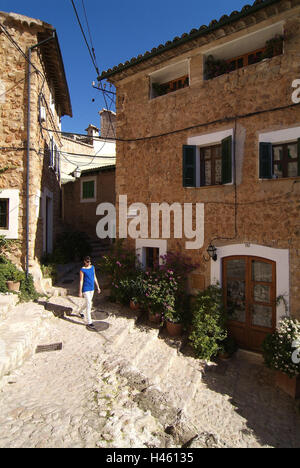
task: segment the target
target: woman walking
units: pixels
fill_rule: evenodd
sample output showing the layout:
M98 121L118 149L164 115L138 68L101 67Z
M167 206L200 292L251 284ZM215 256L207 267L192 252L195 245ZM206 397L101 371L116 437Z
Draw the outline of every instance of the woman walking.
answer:
M98 294L102 293L101 292L95 272L95 267L91 263L90 257L84 257L84 266L80 269L79 297L84 297L86 302L86 315L87 327L89 330L96 331L96 328L92 321L91 316L92 302L94 294L95 286L96 284ZM84 318L84 314L80 313L81 318Z

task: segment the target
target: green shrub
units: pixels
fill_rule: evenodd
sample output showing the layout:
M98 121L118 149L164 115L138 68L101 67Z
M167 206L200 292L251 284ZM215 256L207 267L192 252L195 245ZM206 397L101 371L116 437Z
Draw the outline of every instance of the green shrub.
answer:
M277 330L273 334L269 334L265 339L262 346L264 359L266 366L274 370L280 371L286 374L291 378L300 375L300 364L298 361L300 342L300 322L297 320L289 317L285 317L280 322ZM297 359L293 360L293 355L297 355Z
M58 236L52 254L48 254L43 256L41 260L41 263L46 266L53 264L63 264L70 263L75 261L82 260L86 256L91 255L92 249L90 243L86 234L81 232L73 231L66 231Z
M210 286L204 291L199 293L193 306L192 311L193 318L192 321L192 327L189 339L197 357L204 360L211 360L211 358L217 355L221 348L222 343L227 337L226 323L227 319L223 304L223 297L222 290L217 286Z
M4 257L0 255L0 292L4 293L8 292L6 281L13 281L20 282L20 291L19 298L21 302L26 302L37 299L39 296L35 289L32 275L29 274L27 279L25 273L19 270L14 264Z
M53 281L54 282L56 281L57 273L57 266L54 264L51 263L47 265L41 264L41 270L44 278L51 278Z

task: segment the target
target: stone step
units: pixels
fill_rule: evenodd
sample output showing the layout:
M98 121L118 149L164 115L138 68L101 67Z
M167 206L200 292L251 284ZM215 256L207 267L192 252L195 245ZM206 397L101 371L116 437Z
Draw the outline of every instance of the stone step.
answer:
M19 298L17 294L0 294L0 320L5 320L10 310L15 307L19 300Z
M144 357L147 353L155 345L157 338L156 334L152 333L146 333L137 332L133 337L129 337L126 346L124 350L124 354L129 361L135 368L139 368L143 370L143 367L138 363L143 362Z
M9 313L8 318L0 324L0 379L22 365L25 359L34 353L36 347L39 339L45 331L45 319L51 319L51 314L47 313L43 306L31 302L29 303L16 305Z

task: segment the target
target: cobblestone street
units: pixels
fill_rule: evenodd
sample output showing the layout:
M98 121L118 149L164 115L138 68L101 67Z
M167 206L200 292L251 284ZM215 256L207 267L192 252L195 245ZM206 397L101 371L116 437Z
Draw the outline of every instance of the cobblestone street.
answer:
M0 446L7 448L32 447L47 447L166 448L187 446L194 447L300 447L300 417L294 401L274 387L272 373L255 360L247 359L241 356L209 366L179 352L173 344L159 337L157 329L139 325L131 311L101 298L96 306L94 317L99 333L88 332L75 309L72 314L64 319L55 318L49 311L43 325L44 333L38 344L43 345L62 343L62 350L34 354L19 368L1 380L0 406ZM68 305L80 301L74 295L57 299L57 303Z

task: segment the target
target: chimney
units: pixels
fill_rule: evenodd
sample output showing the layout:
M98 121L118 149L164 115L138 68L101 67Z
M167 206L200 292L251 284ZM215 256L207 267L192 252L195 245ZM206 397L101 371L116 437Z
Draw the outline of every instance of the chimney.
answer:
M91 124L89 124L88 128L84 131L87 131L88 139L89 142L92 146L93 144L93 138L95 137L99 137L99 129L95 126Z
M104 109L103 109L99 112L100 116L100 123L101 121L100 129L100 134L102 138L116 138L116 113L112 111Z

